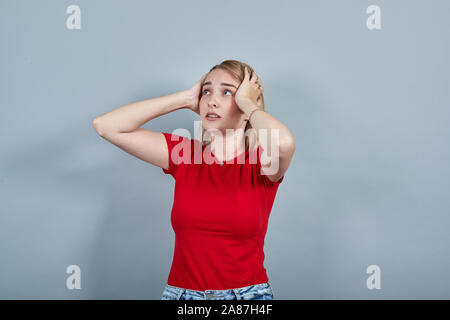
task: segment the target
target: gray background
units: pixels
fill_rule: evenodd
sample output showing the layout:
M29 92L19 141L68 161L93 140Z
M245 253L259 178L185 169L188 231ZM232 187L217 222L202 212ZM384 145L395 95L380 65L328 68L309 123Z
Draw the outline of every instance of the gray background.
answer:
M186 1L0 1L1 22L0 211L0 299L159 299L170 271L175 238L170 224L174 179L159 168L137 159L99 137L91 126L94 117L122 105L187 89L215 64L227 59L237 59L250 64L262 78L267 111L290 128L297 140L296 154L275 199L265 243L265 266L277 299L450 299L449 172L449 8L449 1ZM192 131L197 115L186 109L162 116L143 126L149 129L168 132L180 127ZM66 29L66 8L73 3L81 7L81 30ZM81 268L81 290L66 289L66 268L73 263ZM368 30L366 8L372 4L380 5L382 30ZM367 267L374 264L381 268L381 290L366 289Z

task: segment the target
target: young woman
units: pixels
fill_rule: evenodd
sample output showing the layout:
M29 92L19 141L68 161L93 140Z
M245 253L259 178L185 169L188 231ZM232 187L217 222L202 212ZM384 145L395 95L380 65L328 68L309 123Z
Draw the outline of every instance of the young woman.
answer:
M175 179L174 201L171 214L171 221L175 234L175 250L168 281L163 291L162 299L225 299L274 299L273 292L264 267L264 241L270 214L278 187L283 180L295 150L295 139L287 127L265 111L263 89L260 79L249 65L235 60L226 60L212 68L190 89L165 96L137 102L117 108L94 119L93 126L100 136L136 157L159 167ZM157 117L182 108L188 108L199 114L202 126L201 141L165 132L156 132L141 128L143 124Z

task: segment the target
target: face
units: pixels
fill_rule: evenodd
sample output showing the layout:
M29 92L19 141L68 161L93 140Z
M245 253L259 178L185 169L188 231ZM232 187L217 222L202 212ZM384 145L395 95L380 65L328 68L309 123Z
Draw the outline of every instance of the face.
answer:
M201 122L204 130L217 129L225 136L226 134L226 129L232 129L245 128L247 116L240 110L235 101L235 95L241 82L235 78L227 71L219 68L212 71L208 74L204 82L202 89L201 97L199 103L199 107ZM220 118L208 118L207 116L208 112L213 112L220 116ZM214 130L210 133L214 134Z

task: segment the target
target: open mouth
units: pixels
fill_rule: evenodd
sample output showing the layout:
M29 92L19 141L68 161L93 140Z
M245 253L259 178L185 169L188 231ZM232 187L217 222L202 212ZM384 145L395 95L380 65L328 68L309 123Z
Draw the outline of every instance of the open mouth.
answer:
M217 120L221 118L220 116L214 113L209 112L209 113L206 114L205 118L209 120Z

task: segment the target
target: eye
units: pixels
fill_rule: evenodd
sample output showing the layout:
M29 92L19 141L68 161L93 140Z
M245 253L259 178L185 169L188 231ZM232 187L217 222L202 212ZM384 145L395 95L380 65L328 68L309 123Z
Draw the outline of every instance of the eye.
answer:
M233 92L230 90L227 89L223 91L226 92L224 93L229 92L232 96ZM210 90L207 89L203 90L203 94L206 94L207 90L209 93L209 91Z

